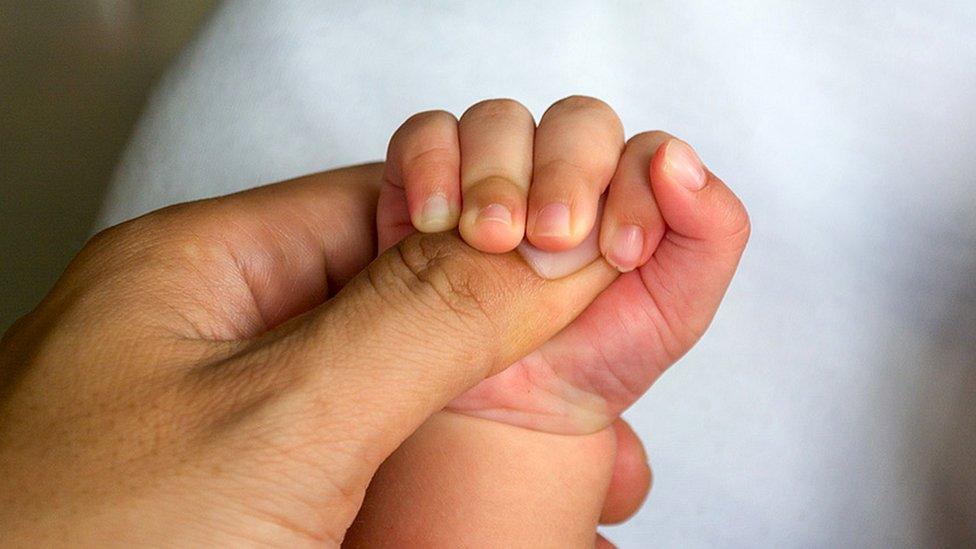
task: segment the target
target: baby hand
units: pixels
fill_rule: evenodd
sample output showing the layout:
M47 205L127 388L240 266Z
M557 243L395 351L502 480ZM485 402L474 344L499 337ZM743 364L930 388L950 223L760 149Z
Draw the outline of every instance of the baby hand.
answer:
M449 407L454 411L553 433L584 434L601 430L646 391L652 382L699 339L713 316L736 267L749 235L748 214L733 193L705 168L689 145L661 132L640 133L624 143L622 124L612 109L597 99L575 96L561 100L546 110L537 128L529 111L512 100L489 100L474 105L458 120L444 111L424 112L408 119L391 139L377 214L378 236L382 251L415 230L433 232L458 228L465 241L482 252L511 252L525 238L536 249L528 251L529 262L553 265L565 254L580 254L580 247L598 224L599 255L623 273L575 322L530 355L456 399ZM597 214L606 190L602 220Z

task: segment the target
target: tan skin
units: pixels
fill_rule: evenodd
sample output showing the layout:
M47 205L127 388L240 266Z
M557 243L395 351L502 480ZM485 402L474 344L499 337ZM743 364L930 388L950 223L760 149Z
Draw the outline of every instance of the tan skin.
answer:
M573 321L619 276L602 258L559 280L543 280L515 253L485 254L465 244L456 234L412 235L374 260L374 214L382 163L327 172L230 196L167 208L108 230L89 242L42 304L7 332L0 347L0 528L8 545L176 545L252 544L289 546L339 544L356 517L371 479L379 471L371 495L429 473L420 467L384 483L390 472L437 447L439 436L452 430L451 417L436 414L459 395L540 347ZM573 501L564 484L550 482L544 467L527 487L542 490L553 513L582 526L570 529L590 539L601 511L613 518L632 512L644 494L626 490L641 478L639 443L617 422L590 463L601 472L584 501ZM477 532L478 520L435 523L445 541ZM439 512L432 505L394 525L392 533L411 540L414 519ZM473 483L498 470L496 461L471 459L486 466L462 477ZM391 533L362 514L356 532ZM515 428L489 419L464 416L492 430ZM463 463L477 447L460 439L456 450ZM461 502L473 508L498 494L486 492ZM542 434L562 437L575 446L589 436ZM581 467L585 460L569 460L564 467ZM421 508L431 493L417 492ZM447 485L444 502L457 496ZM484 506L469 517L487 516ZM530 430L526 444L541 434Z

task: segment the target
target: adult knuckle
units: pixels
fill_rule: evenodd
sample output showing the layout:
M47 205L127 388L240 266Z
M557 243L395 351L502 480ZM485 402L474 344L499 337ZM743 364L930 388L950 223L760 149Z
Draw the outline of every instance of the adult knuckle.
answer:
M482 324L492 318L489 311L491 303L490 277L486 276L476 259L455 239L448 239L440 235L416 235L403 241L397 248L399 258L405 268L401 270L402 282L412 296L418 299L424 307L436 313L445 312L466 323Z
M151 213L102 230L90 238L72 261L65 273L66 277L79 276L96 279L112 270L130 264L137 258L145 255L147 249L156 239L155 235L159 232Z
M69 271L73 273L82 273L91 280L108 280L115 284L135 284L156 283L178 273L183 273L201 263L226 254L226 244L222 235L234 230L240 221L224 208L212 208L211 201L205 203L190 203L177 205L158 210L108 229L97 235L86 245Z
M107 253L131 243L140 241L145 234L152 230L148 216L142 216L101 230L90 238L83 248L80 256L99 255Z

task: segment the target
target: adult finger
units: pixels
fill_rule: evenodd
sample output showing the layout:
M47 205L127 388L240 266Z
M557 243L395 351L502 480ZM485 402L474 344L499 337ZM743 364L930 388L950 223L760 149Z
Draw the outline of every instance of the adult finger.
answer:
M379 464L428 417L460 393L512 363L553 336L581 312L615 277L617 272L600 258L570 276L555 280L543 280L516 252L493 255L479 253L450 232L430 235L415 234L381 255L327 304L256 341L247 350L208 370L208 375L236 388L236 394L228 395L223 415L243 413L238 409L267 401L278 413L264 412L289 421L276 425L275 438L301 440L331 460L316 471L340 487L335 497L343 501L359 498ZM337 522L354 518L334 508ZM265 405L244 411L245 415L262 412Z

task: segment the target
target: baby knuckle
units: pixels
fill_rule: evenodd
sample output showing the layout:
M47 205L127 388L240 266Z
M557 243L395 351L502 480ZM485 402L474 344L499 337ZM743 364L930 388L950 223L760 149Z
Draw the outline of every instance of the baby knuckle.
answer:
M752 228L751 220L747 210L738 198L735 198L729 212L729 225L732 229L731 234L733 238L743 245L747 242L751 234Z
M750 217L744 205L738 197L725 187L728 194L727 199L722 203L720 225L725 236L724 240L734 248L741 248L745 246L751 234L752 229ZM710 176L715 182L724 186L715 176Z
M550 111L574 111L593 112L599 114L612 116L615 120L616 116L615 111L605 102L594 97L582 95L572 95L559 100L550 107Z
M414 114L407 119L394 134L394 139L401 137L405 134L442 124L446 122L452 122L456 121L454 115L444 110L431 110Z
M451 175L455 172L456 160L456 151L438 147L430 147L403 161L402 176L407 186L416 183L425 183Z
M652 130L639 133L631 137L627 142L627 147L646 148L652 148L656 150L656 148L666 141L671 138L671 135L663 131L657 130Z
M518 101L507 98L498 98L480 101L468 108L462 116L462 119L482 118L500 118L504 119L527 118L531 119L532 115L528 109Z

